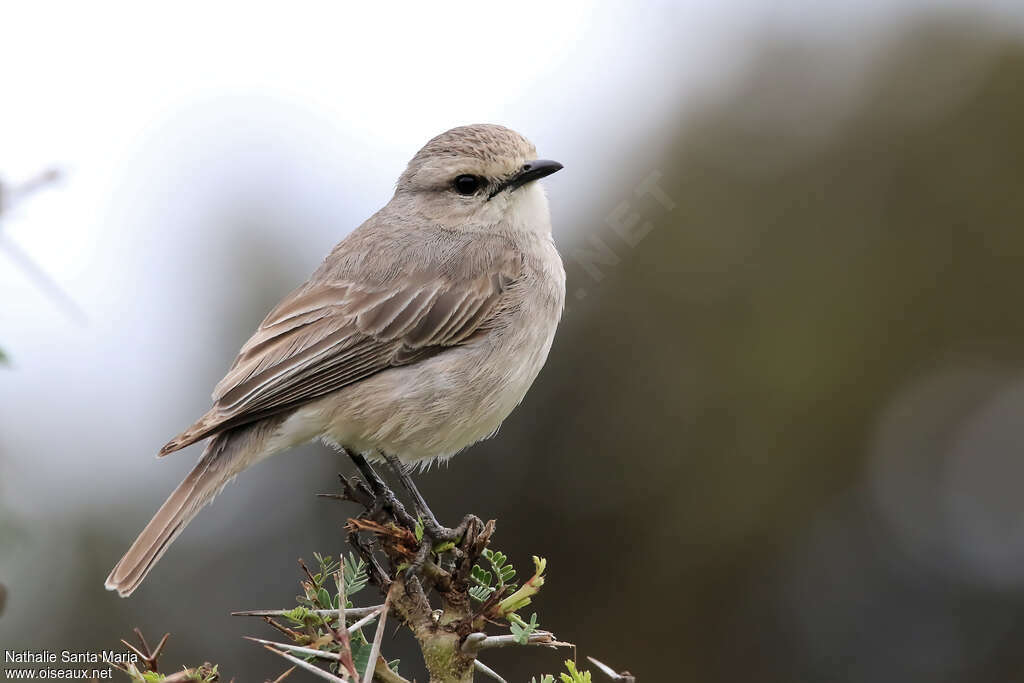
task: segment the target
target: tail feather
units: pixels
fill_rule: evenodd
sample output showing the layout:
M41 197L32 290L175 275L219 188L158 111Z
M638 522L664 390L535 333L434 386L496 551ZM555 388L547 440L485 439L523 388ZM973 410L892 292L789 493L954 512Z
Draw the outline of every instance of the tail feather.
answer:
M198 464L167 499L106 579L105 586L108 590L117 591L121 597L127 597L137 588L155 564L194 516L219 493L228 482L247 465L248 441L243 435L227 432L215 436L207 446Z
M224 428L224 420L215 410L210 410L186 430L164 445L158 453L158 457L162 457L195 443L209 436L214 432Z

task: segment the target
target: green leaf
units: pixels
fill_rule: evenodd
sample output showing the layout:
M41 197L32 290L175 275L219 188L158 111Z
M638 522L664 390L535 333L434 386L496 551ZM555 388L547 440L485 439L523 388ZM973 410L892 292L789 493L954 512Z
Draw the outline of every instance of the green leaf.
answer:
M546 560L534 555L535 573L525 584L500 602L498 606L498 613L506 616L523 608L532 602L531 597L536 594L544 584L543 572L546 568Z
M561 683L592 683L591 674L589 671L581 672L577 671L575 663L571 660L565 660L565 666L569 673L568 674L564 673L560 674Z
M193 670L189 676L191 680L201 683L213 683L218 677L218 665L214 665L211 669L207 669L204 665Z
M414 532L417 542L421 542L423 537L424 531L424 525L423 521L421 517L417 517Z
M368 644L369 642L366 638L361 629L360 629L350 634L350 639L352 644Z
M529 636L535 632L539 626L536 612L531 615L529 623L525 622L514 613L507 616L510 622L510 629L517 643L521 645L527 645Z
M470 588L468 592L473 599L479 602L483 602L494 592L493 588L482 586L475 586Z
M482 568L475 564L471 569L471 577L479 586L490 587L492 584L492 576L490 572Z
M357 558L354 553L349 553L344 562L344 569L345 591L346 597L350 597L364 588L369 581L365 563L361 558Z
M303 606L299 606L284 613L282 616L298 625L303 625L308 617L312 615L309 609Z
M363 642L359 643L352 640L351 647L354 664L361 680L364 675L368 662L370 653L372 649L372 645L363 638Z
M315 560L318 562L320 570L318 574L314 575L314 580L318 588L322 586L325 580L335 574L340 567L340 562L335 562L331 556L323 556L314 551L313 555Z

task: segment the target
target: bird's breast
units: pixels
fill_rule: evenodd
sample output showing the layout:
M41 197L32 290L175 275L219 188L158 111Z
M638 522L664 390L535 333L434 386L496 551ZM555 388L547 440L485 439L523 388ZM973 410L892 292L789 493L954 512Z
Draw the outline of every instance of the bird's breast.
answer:
M564 300L564 269L549 238L548 245L525 255L523 277L511 284L502 300L497 324L471 341L413 365L389 369L304 407L323 423L322 434L326 441L364 452L389 452L406 462L425 462L446 458L477 441L489 437L521 401L543 367L552 343Z

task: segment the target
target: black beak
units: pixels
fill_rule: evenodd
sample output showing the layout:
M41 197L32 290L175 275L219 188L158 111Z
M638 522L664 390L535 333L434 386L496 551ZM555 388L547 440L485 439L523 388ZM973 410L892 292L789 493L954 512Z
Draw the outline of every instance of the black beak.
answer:
M492 198L502 191L507 189L513 191L527 183L534 181L552 174L562 169L563 165L556 161L539 159L527 162L517 174L494 188L490 194L490 198Z

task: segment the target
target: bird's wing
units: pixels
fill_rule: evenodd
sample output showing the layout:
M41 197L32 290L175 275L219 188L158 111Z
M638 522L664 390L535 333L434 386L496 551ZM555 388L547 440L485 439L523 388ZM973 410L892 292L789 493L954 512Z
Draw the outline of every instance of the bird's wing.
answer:
M308 283L291 294L269 314L242 348L232 367L213 391L214 408L191 427L162 448L162 456L224 429L251 422L292 408L366 378L385 369L413 363L459 345L490 326L503 292L522 275L522 258L516 253L508 253L506 258L495 261L477 275L462 277L412 272L375 287L365 287L356 282Z

